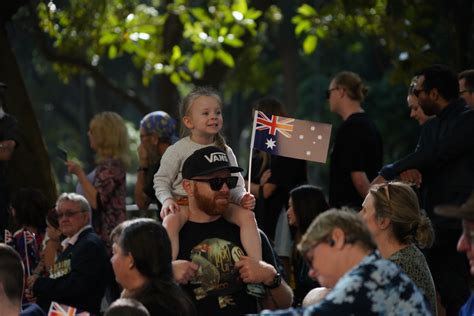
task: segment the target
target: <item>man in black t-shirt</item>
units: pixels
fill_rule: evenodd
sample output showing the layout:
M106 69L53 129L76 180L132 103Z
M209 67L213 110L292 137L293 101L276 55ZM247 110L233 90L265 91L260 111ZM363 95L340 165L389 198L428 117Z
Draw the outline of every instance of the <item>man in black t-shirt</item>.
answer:
M360 77L354 73L345 71L336 75L330 84L327 95L331 111L338 114L344 121L336 133L330 158L330 177L329 204L333 207L347 206L359 210L370 186L370 182L376 177L381 166L383 157L382 139L377 128L361 107L361 103L364 99L368 90L363 83Z
M243 171L242 169L230 165L227 155L219 148L212 146L195 151L185 162L182 169L183 187L188 194L189 206L189 219L180 232L180 248L177 260L173 262L173 270L175 278L191 296L200 315L239 315L258 312L257 298L246 293L246 283L262 283L266 289L265 295L259 302L263 308L284 308L292 303L292 291L282 279L275 266L273 253L266 237L262 233L262 257L265 261L257 261L245 255L240 239L239 227L226 221L222 215L229 207L229 191L236 186L237 177L232 177L230 173Z

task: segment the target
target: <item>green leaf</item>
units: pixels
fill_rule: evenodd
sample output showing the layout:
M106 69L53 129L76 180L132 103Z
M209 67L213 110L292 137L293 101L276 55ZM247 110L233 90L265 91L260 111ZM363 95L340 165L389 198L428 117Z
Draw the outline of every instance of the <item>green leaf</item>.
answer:
M175 62L180 58L182 54L181 55L181 50L179 46L175 45L172 50L172 54L170 60L171 64L177 63Z
M247 2L246 0L236 0L232 6L232 10L240 12L245 15L248 9Z
M307 31L311 28L311 24L309 20L304 20L297 24L297 25L295 29L295 33L298 37L302 32Z
M235 64L234 61L234 59L231 54L221 49L217 51L216 58L217 58L223 62L226 65L231 68L233 68Z
M244 15L246 19L256 20L257 19L262 15L262 11L259 10L249 9L245 15Z
M243 46L244 42L239 39L232 35L233 36L226 36L224 39L224 43L227 45L234 47L239 47Z
M103 45L107 45L113 43L117 40L118 35L114 33L106 33L100 38L99 43L99 44Z
M315 50L317 43L317 37L314 35L308 35L304 41L303 44L303 49L306 54L311 54Z
M195 8L191 8L190 11L195 18L203 22L211 22L211 20L207 12L207 11L202 8L198 7L193 7Z
M117 47L115 45L111 45L108 50L108 55L109 59L114 59L117 55Z
M203 52L204 59L207 65L211 64L214 60L215 56L215 52L211 49L206 47Z
M171 82L176 85L180 84L181 83L181 79L179 75L177 74L179 73L173 72L170 77Z
M317 13L315 9L311 6L307 4L302 4L297 10L298 13L306 17L311 17L317 15Z
M204 67L204 59L201 53L198 52L198 53L193 54L193 55L190 60L188 66L190 71L193 72L197 72L201 74L203 73Z

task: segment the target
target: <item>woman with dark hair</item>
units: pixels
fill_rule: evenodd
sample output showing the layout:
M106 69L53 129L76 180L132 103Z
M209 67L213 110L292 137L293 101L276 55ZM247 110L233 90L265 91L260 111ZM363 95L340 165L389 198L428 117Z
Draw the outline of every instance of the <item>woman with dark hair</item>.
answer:
M122 232L114 232L120 234L114 236L113 255L111 260L117 282L123 287L122 298L134 298L143 304L151 315L196 315L192 302L175 282L173 276L171 262L171 244L166 230L156 221L149 219L134 219L121 225Z
M289 225L295 228L295 245L299 242L315 218L321 213L330 208L321 189L312 185L302 185L290 191L289 206L287 212ZM292 261L293 273L295 282L294 291L294 306L299 306L306 294L312 289L320 285L308 276L309 269L305 260L295 249L293 252Z

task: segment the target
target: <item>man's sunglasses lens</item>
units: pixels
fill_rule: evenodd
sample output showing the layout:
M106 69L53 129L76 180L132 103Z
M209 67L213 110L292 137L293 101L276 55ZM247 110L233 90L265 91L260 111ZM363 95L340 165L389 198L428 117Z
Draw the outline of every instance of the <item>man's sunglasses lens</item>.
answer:
M209 183L212 190L217 191L218 191L222 188L224 183L226 184L229 189L232 189L236 187L238 180L238 178L236 177L230 177L226 178L217 178L209 179Z

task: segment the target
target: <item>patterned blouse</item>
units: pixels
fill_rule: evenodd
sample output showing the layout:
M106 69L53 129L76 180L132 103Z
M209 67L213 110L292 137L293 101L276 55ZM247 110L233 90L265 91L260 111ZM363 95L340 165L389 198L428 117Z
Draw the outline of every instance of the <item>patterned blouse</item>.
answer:
M435 286L428 265L424 256L420 250L413 244L393 254L387 259L397 264L411 279L427 298L430 304L431 309L435 315L436 313L436 297Z
M126 220L125 204L126 192L126 171L122 162L116 159L107 159L100 162L95 169L95 175L92 183L97 191L97 208L93 210L93 226L96 232L106 244L107 249L111 250L111 243L109 239L110 233L117 225Z
M381 259L377 251L365 257L358 265L341 277L335 286L320 303L304 309L293 309L278 311L263 311L261 315L280 315L291 316L302 315L306 316L313 315L358 315L362 316L379 315L398 315L402 316L417 315L432 315L429 304L422 294L410 279L400 269L397 265L387 260Z

